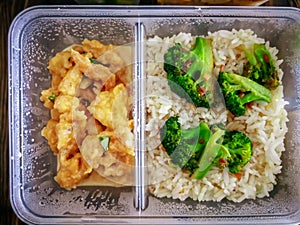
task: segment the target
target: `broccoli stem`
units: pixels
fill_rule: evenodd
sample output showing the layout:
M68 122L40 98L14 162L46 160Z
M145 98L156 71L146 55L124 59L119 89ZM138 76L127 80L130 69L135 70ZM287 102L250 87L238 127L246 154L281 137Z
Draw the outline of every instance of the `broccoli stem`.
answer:
M201 74L202 78L204 75L211 75L213 70L214 63L213 62L213 55L212 51L211 40L210 39L197 37L195 41L195 46L197 46L193 51L195 54L199 56L198 60L201 65Z
M189 74L194 74L194 79L195 81L194 86L196 89L198 85L202 86L206 94L206 98L209 108L215 101L215 97L212 73L214 65L212 48L211 44L211 40L206 38L197 37L195 41L195 47L192 51L193 53L197 55L195 63L193 63L190 68L191 70L192 71L188 70ZM198 78L195 76L199 76Z
M253 53L252 53L248 50L246 50L244 51L246 56L248 60L251 65L256 65L257 63L257 61Z
M211 136L211 137L207 143L201 158L198 165L199 166L192 175L192 178L197 179L201 179L204 177L214 164L214 161L219 152L222 147L221 142L222 144L224 133L225 135L225 130L219 129Z
M187 74L195 80L194 86L196 87L196 85L206 80L203 78L206 76L211 76L213 69L213 55L211 45L211 40L206 38L196 37L195 41L195 45L192 51L186 56L187 60L190 59L194 59L194 62L192 63L187 71Z
M209 124L207 124L203 122L201 122L199 128L200 128L199 139L198 141L199 145L199 151L201 151L202 152L207 144L207 143L210 138L212 133L208 125Z

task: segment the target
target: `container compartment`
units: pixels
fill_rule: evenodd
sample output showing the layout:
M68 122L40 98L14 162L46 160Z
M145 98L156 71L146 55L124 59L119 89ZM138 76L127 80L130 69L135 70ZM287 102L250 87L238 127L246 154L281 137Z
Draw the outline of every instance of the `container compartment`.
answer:
M284 143L286 149L282 156L282 173L277 176L277 184L271 192L269 197L259 198L252 200L245 200L240 203L224 200L219 202L205 201L194 201L189 198L183 201L166 198L158 198L148 193L147 203L148 207L143 211L143 216L169 220L173 223L207 223L216 224L235 223L239 224L246 223L292 223L299 220L299 206L300 202L299 189L299 170L296 165L299 164L299 139L297 134L299 130L299 89L298 84L300 75L299 70L299 34L300 29L299 22L299 14L298 10L267 8L254 9L240 8L236 9L224 8L200 8L194 11L184 10L168 10L165 14L161 11L157 12L154 18L148 17L140 19L144 26L145 40L158 36L162 38L177 35L181 32L207 36L208 32L214 32L220 30L227 30L252 29L257 36L269 41L270 45L279 49L278 58L285 60L281 67L284 73L283 83L284 89L284 97L289 103L286 107L288 114L288 131ZM155 147L159 144L150 141L149 134L153 135L156 126L162 118L157 117L154 127L150 131L146 124L145 133L145 153L146 158L152 148L149 143ZM150 61L145 55L145 68L154 66L157 61ZM146 93L145 106L151 97L151 93ZM157 57L159 63L163 64L163 57ZM167 44L157 51L165 51ZM158 98L163 101L165 95L161 94ZM150 88L146 85L151 81L145 82L145 88ZM160 173L164 177L164 169ZM148 167L148 172L154 169ZM149 183L150 188L155 185ZM157 69L154 73L160 73ZM145 52L149 51L146 46ZM155 84L160 85L160 81ZM147 124L147 115L145 122Z
M40 99L41 91L50 88L52 76L47 68L51 57L73 44L80 44L84 39L93 40L98 40L106 45L113 44L130 49L129 54L125 55L127 66L132 67L132 92L134 92L134 54L135 26L136 19L124 18L115 11L104 11L100 13L93 11L89 13L82 9L59 10L61 9L60 8L32 8L19 15L12 26L10 36L10 86L11 134L10 138L11 144L11 194L12 204L20 218L30 223L51 223L56 224L69 222L101 219L133 217L138 214L137 208L136 185L135 177L130 186L118 187L88 185L78 186L75 190L69 191L62 188L53 180L57 169L57 158L50 149L46 139L40 133L50 118L50 110L44 107ZM135 108L134 98L132 104Z

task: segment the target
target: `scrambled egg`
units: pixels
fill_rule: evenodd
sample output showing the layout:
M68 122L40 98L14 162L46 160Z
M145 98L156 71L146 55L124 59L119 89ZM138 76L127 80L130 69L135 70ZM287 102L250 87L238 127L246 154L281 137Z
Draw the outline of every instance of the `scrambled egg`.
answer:
M134 164L134 148L133 121L131 113L132 102L130 84L132 80L131 71L126 67L126 63L118 53L114 45L105 45L95 40L84 40L81 45L74 45L63 51L56 54L49 62L48 68L52 76L52 83L50 88L42 91L40 99L51 112L51 117L41 134L46 138L51 149L58 159L58 169L55 179L60 186L67 189L75 188L79 185L96 171L103 177L117 183L127 184Z

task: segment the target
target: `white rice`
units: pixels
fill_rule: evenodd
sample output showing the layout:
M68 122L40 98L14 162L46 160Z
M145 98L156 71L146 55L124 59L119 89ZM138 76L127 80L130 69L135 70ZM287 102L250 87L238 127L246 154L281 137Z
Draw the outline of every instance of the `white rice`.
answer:
M156 36L147 40L147 97L146 101L147 109L147 118L146 125L148 162L150 190L153 195L160 198L165 197L183 200L189 198L200 201L220 201L225 198L237 202L249 199L266 197L276 184L276 174L281 173L281 154L285 150L283 141L287 130L287 113L284 107L287 103L283 99L283 88L281 84L273 93L272 102L268 104L261 102L255 103L251 109L247 111L245 115L233 119L229 117L227 111L214 112L205 108L196 108L179 97L170 90L163 67L163 56L167 49L176 43L180 43L188 48L194 44L194 38L191 34L180 33L171 37L161 38ZM166 152L162 151L161 147L159 131L167 118L176 115L180 116L180 122L184 128L194 127L201 121L205 121L209 124L225 123L228 130L238 130L246 133L253 142L253 155L249 163L243 168L240 179L229 173L228 169L221 170L213 167L202 180L191 179L188 173L184 173L181 169L168 165L169 158ZM240 74L247 60L241 46L250 46L254 43L265 43L275 60L280 79L282 79L283 73L279 66L283 61L277 59L278 50L270 46L264 39L257 37L252 30L235 30L229 31L222 30L212 33L208 33L207 37L212 38L214 60L215 64L214 72L216 76L222 68L226 71Z

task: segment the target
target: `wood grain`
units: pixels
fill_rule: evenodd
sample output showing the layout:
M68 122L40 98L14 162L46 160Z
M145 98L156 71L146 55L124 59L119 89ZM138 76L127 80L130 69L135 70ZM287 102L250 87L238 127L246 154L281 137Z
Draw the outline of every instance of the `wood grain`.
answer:
M0 192L0 224L24 224L17 217L13 211L10 204L9 195L9 160L8 162L9 155L8 132L8 92L7 51L7 36L10 25L13 19L20 11L26 7L26 1L21 0L17 1L2 0L0 4L0 19L1 23L0 28L0 89L0 130L0 144L1 148L0 155L0 179L1 183Z

